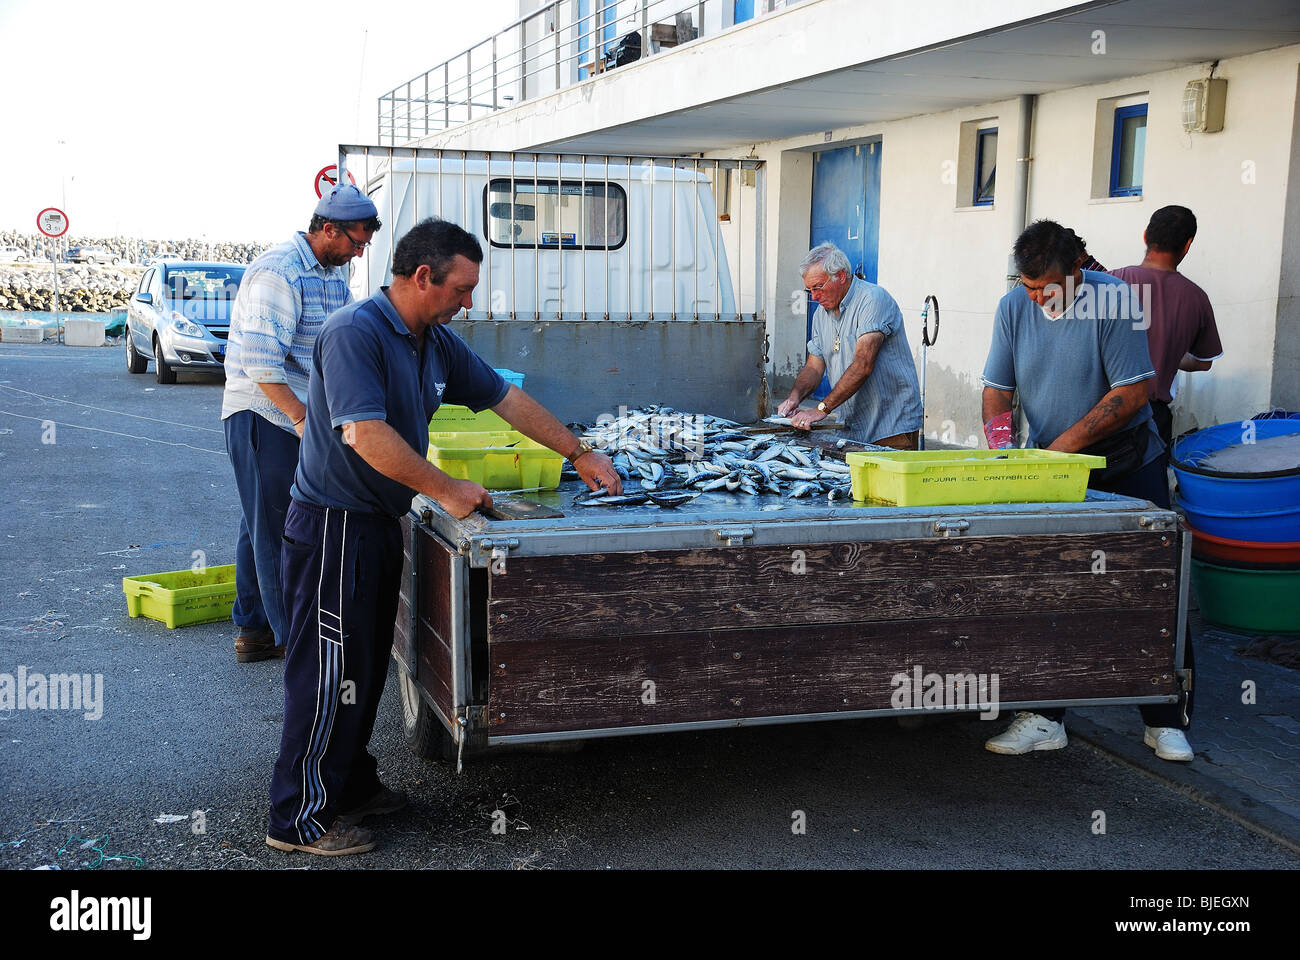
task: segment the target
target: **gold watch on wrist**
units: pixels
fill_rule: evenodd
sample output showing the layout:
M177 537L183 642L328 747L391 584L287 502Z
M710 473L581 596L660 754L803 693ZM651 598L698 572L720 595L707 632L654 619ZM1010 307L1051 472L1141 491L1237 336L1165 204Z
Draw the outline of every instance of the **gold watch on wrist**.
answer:
M820 412L825 413L829 412L826 402L823 400L817 404L816 409Z
M593 451L593 446L585 440L580 440L579 444L574 453L567 457L572 465L576 465L576 461L584 455Z

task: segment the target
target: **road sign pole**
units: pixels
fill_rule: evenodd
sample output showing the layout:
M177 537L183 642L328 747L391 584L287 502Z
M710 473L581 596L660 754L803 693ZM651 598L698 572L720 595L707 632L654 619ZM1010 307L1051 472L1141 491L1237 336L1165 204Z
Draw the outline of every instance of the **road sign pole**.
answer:
M53 275L53 307L57 318L59 311L58 266L58 239L67 233L69 223L66 213L57 208L49 207L40 211L37 216L37 225L40 232L51 239L51 256Z

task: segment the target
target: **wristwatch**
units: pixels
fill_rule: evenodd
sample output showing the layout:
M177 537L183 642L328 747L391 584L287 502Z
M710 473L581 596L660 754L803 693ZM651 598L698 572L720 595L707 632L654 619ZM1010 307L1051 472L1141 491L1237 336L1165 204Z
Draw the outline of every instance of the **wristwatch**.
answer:
M820 401L817 405L816 409L820 412L826 413L830 411L829 410L825 401Z
M580 440L579 444L575 451L567 458L572 465L576 465L577 460L585 454L593 451L593 446L585 440Z

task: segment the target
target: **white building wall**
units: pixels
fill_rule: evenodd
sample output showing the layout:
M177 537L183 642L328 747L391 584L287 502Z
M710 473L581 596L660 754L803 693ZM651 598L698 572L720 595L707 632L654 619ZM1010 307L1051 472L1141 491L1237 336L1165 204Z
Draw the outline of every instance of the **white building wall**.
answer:
M1287 382L1287 371L1274 371L1274 356L1285 362L1287 348L1275 350L1288 175L1298 145L1294 125L1300 46L1222 61L1215 74L1229 80L1225 130L1215 134L1184 134L1180 121L1184 84L1207 74L1201 66L1042 95L1035 107L1028 217L1058 219L1087 239L1089 251L1110 269L1142 261L1142 232L1152 212L1170 202L1188 206L1198 215L1199 234L1181 271L1208 291L1226 352L1209 373L1179 374L1175 431L1246 417L1297 394L1274 385ZM1017 140L1018 101L1010 100L960 110L834 131L829 144L821 136L760 143L755 150L768 164L768 310L771 338L772 397L783 398L805 357L803 312L790 306L802 285L796 268L810 241L811 152L879 137L883 144L878 280L900 303L912 352L920 360L920 312L926 294L937 295L943 320L939 343L928 355L927 432L961 443L983 442L979 408L982 372L997 302L1005 292L1009 250L1020 226L1011 207ZM1147 92L1149 97L1143 198L1092 200L1093 140L1098 99ZM961 122L995 117L999 128L997 201L992 207L958 208L955 181ZM1281 309L1294 312L1293 300L1285 297Z
M1053 93L1039 98L1030 193L1030 217L1052 217L1073 226L1088 242L1089 251L1110 269L1140 261L1143 253L1142 233L1152 212L1173 202L1191 208L1198 218L1198 236L1179 270L1206 290L1213 305L1225 353L1209 373L1178 374L1175 431L1250 416L1270 406L1288 173L1297 133L1293 125L1300 46L1222 61L1215 74L1228 80L1225 128L1217 134L1186 134L1180 124L1184 84L1207 75L1205 69L1180 69L1108 84ZM1092 132L1090 118L1098 99L1148 91L1148 120L1143 195L1139 200L1092 200L1089 195ZM1088 149L1077 149L1080 136Z

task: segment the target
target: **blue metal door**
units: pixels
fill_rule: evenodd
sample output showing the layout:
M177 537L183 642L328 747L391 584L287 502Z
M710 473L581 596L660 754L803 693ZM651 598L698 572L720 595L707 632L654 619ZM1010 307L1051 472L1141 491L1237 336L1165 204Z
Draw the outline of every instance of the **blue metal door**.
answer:
M847 256L857 277L873 282L877 279L879 208L882 144L874 142L816 153L813 172L810 247L828 241L835 243ZM813 394L815 399L824 398L831 388L827 377ZM807 337L811 338L813 316L817 305L810 300L807 321Z

